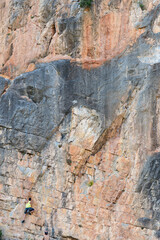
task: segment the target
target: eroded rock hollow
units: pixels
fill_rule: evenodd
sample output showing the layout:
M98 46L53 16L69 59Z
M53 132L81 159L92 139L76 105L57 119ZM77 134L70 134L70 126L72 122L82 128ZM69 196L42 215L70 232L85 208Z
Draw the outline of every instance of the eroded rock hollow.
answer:
M159 1L113 0L94 0L90 8L80 8L79 0L1 0L0 5L0 116L0 238L7 240L28 239L43 240L44 231L48 231L50 239L67 240L155 240L160 239L160 87L160 6ZM33 215L26 215L23 223L25 203L30 196L34 210Z

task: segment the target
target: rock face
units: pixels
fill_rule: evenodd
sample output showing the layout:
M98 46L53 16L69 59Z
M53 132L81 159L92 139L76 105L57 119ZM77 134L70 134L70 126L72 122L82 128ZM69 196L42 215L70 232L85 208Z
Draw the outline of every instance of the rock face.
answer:
M95 1L90 9L80 9L78 1L60 1L41 0L37 1L19 0L11 1L7 0L0 3L1 33L0 59L1 67L0 86L0 229L2 233L2 238L7 240L28 239L43 240L44 230L49 232L50 239L65 240L155 240L160 238L160 198L159 188L160 182L160 83L159 24L160 4L156 1L143 1L143 7L135 1ZM25 201L31 196L32 206L35 210L33 214L24 216ZM25 223L21 222L25 216Z
M82 63L85 68L97 67L107 60L111 59L125 50L128 45L133 44L143 31L143 28L135 28L135 24L144 14L138 5L136 1L122 1L96 0L91 9L81 9L78 0L66 0L62 1L58 0L1 0L0 7L0 34L1 32L0 40L1 44L0 49L0 63L1 73L13 78L26 71L30 71L35 63L40 62L47 62L52 60L65 58ZM148 10L152 7L146 2L146 7Z

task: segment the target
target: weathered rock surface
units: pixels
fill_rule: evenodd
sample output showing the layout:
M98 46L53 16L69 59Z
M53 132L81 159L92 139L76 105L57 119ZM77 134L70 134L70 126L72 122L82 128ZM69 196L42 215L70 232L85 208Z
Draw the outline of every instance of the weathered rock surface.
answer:
M160 236L159 188L160 182L160 116L160 87L159 24L160 5L156 2L143 1L146 9L142 11L136 1L94 1L91 10L81 10L77 1L41 1L11 1L7 0L0 3L1 33L0 59L3 73L15 78L11 81L5 76L0 76L0 227L4 239L9 240L26 239L43 239L43 234L46 229L49 233L50 239L69 240L73 239L78 240L157 240ZM35 210L31 216L27 215L23 224L25 201L28 197L32 197L32 205ZM9 14L8 20L4 24L5 15ZM61 60L46 62L52 60L56 57ZM77 61L70 59L78 57Z
M145 11L142 11L136 1L127 0L119 1L102 0L100 1L96 0L92 5L91 9L80 9L78 0L67 0L63 1L57 0L1 0L0 11L0 16L1 20L0 25L0 40L1 44L0 49L0 65L1 73L7 75L12 78L30 69L30 65L39 62L46 62L57 59L67 58L82 63L84 68L88 68L100 66L107 60L111 59L117 55L122 53L129 45L133 45L142 32L144 32L144 28L149 25L152 19L156 17L157 10L153 10L154 4L149 1L145 1ZM140 28L135 28L135 24L140 24ZM141 24L143 17L144 19Z

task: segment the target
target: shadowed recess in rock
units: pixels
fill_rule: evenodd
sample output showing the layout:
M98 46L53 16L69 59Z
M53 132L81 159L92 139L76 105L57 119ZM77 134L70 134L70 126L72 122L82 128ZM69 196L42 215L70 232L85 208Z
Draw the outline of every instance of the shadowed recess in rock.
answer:
M143 199L147 199L147 203L144 207L146 212L150 212L151 218L144 217L137 219L140 224L140 226L146 228L156 230L156 235L159 239L159 231L160 211L160 161L160 153L156 153L149 157L148 158L143 168L138 181L137 191L137 193L138 191Z

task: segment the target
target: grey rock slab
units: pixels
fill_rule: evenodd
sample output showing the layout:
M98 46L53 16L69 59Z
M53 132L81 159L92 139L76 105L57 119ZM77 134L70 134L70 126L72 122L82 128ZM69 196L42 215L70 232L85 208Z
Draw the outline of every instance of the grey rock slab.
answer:
M30 6L30 1L28 0L13 0L11 1L10 2L10 7L9 16L9 20L8 27L12 29L13 30L15 30L19 28L24 26L27 22L27 17L29 12Z
M148 27L146 28L152 28L153 23L160 13L160 4L158 5L152 10L148 13L146 15L141 21L136 23L135 26L135 28L140 29Z
M5 90L9 87L10 83L10 80L8 79L6 79L2 77L0 77L0 96L5 92L3 91L7 91Z
M159 230L160 210L159 211L160 205L160 190L159 192L160 186L160 154L159 152L154 154L147 158L147 160L142 169L142 171L140 175L137 187L137 192L139 192L140 193L142 198L147 199L148 205L147 203L148 208L145 210L150 210L152 213L152 218L143 217L139 219L138 220L142 227L148 228L150 229Z
M155 75L155 69L139 61L138 56L144 49L148 49L150 45L144 44L142 48L135 44L131 53L124 54L121 58L115 58L98 68L88 70L83 68L75 63L72 63L68 60L61 60L48 63L44 63L37 65L37 69L32 72L22 74L16 78L8 89L6 93L1 96L0 101L0 125L4 130L4 136L1 143L4 147L4 139L6 139L7 144L17 147L22 150L27 149L37 151L41 151L47 141L53 134L66 117L70 113L73 106L84 106L91 109L95 109L100 115L102 119L104 129L109 126L118 114L118 110L123 103L124 96L128 102L135 88L140 87L150 82L152 71ZM153 82L151 81L153 91L155 87L155 81L159 81L154 78ZM143 105L139 96L139 106ZM157 65L156 75L160 69ZM138 42L143 41L143 38ZM138 112L140 107L137 107Z
M39 18L40 22L46 24L52 17L54 20L55 14L56 6L58 3L58 1L56 0L40 0L39 8L39 12L40 16Z

